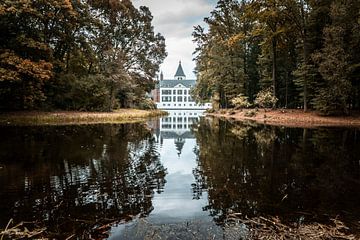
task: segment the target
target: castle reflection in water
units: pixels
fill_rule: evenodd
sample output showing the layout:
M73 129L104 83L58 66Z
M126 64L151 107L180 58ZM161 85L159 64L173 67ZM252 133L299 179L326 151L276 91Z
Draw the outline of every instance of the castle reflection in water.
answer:
M187 110L167 110L168 115L163 117L159 119L154 122L150 123L150 127L155 130L156 139L157 143L163 144L164 139L174 139L174 143L178 152L179 157L183 147L185 143L186 139L193 139L195 138L191 130L193 124L198 123L199 119L203 114L205 110L197 110L189 109Z

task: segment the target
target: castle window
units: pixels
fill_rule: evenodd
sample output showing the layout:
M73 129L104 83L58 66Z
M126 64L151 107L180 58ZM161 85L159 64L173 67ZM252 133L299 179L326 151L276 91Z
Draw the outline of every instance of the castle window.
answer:
M187 90L184 90L184 94L186 95L187 94Z
M162 95L170 95L171 94L171 90L162 90Z
M163 96L162 98L162 102L170 102L171 101L171 97L169 96Z
M178 90L177 93L178 94L182 94L182 90Z
M177 99L178 102L182 102L182 96L178 96Z
M173 90L173 94L175 95L176 94L176 90Z

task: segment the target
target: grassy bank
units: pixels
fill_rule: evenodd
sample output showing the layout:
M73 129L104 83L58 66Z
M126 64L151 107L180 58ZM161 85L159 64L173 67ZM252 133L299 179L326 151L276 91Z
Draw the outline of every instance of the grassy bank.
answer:
M221 117L237 121L252 121L263 124L272 125L284 126L289 127L300 127L307 128L323 126L341 126L360 127L360 113L354 113L349 116L322 116L317 113L313 111L303 112L303 110L293 109L277 109L273 110L267 109L247 109L239 110L227 109L223 109L213 113L206 114L210 116Z
M149 110L127 109L121 109L111 112L70 112L66 111L62 112L39 112L35 111L27 112L20 112L0 113L0 125L57 125L80 124L88 124L111 123L126 123L143 121L148 118L157 116L166 115L166 112L158 110Z

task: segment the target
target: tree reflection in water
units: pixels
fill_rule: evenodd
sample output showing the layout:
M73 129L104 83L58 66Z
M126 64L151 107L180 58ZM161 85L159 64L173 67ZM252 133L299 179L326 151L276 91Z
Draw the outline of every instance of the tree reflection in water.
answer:
M159 159L154 138L145 126L141 124L130 124L128 125L102 125L80 126L46 127L2 127L1 131L2 135L0 142L0 162L4 167L0 173L0 199L1 225L5 226L8 220L13 217L15 221L43 221L48 227L48 231L61 235L79 231L89 223L94 223L99 220L116 220L129 219L135 215L147 216L152 210L152 198L154 191L161 192L164 186L166 172Z
M209 204L203 209L209 211L219 225L223 223L229 213L240 213L242 217L269 216L278 216L283 222L294 223L301 221L316 222L326 222L331 218L339 218L348 224L360 230L357 222L360 216L360 171L359 166L360 146L359 129L326 128L312 129L289 128L237 123L215 119L203 119L195 131L198 146L196 150L198 166L194 171L196 181L193 185L194 198L199 198L204 190L208 192Z

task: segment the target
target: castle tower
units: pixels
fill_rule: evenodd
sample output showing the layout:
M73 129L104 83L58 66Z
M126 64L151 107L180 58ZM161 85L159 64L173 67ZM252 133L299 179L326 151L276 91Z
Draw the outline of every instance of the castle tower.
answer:
M179 61L179 64L177 70L175 74L175 79L178 80L185 80L186 76L185 76L181 63L181 61Z

